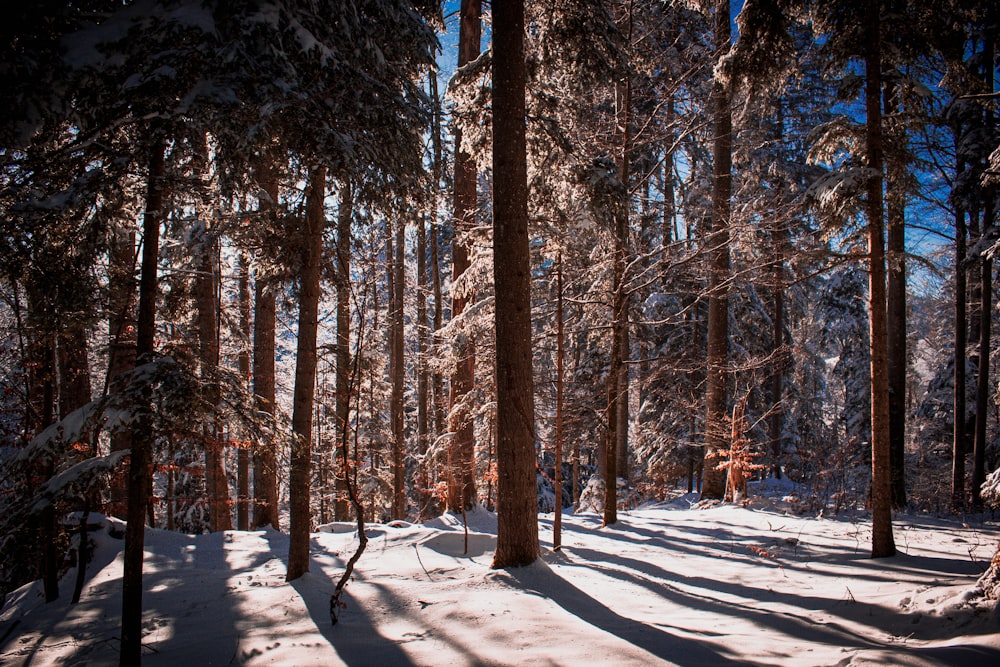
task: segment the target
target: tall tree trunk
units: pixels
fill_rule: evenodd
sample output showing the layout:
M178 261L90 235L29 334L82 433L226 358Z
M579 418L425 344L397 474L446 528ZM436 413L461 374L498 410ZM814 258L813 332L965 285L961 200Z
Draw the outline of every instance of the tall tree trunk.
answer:
M554 473L555 501L553 527L553 551L561 549L562 497L563 484L562 475L564 427L563 420L564 380L564 319L563 296L563 265L561 251L557 259L556 274L556 346L556 374L555 445L554 450L555 466Z
M431 94L433 107L432 128L432 172L434 183L432 195L433 199L433 215L430 233L430 276L433 300L434 300L432 325L433 331L431 348L434 358L440 358L440 342L437 337L443 325L443 301L441 279L441 269L438 244L438 210L441 193L441 182L443 169L442 151L441 118L442 112L436 73L431 72ZM443 375L435 369L431 379L431 388L433 401L434 440L445 433L445 401Z
M992 299L992 285L993 261L984 253L980 259L981 302L979 336L979 361L977 377L975 434L973 446L973 469L971 479L971 504L974 511L981 511L983 506L981 495L981 487L986 478L985 463L985 454L987 446L987 427L991 390L989 378L990 370L991 321L993 312ZM983 219L984 239L988 235L991 224L992 203L988 201L985 206Z
M251 375L250 326L250 316L251 308L249 282L250 267L247 257L241 253L239 262L240 270L238 287L239 305L240 350L237 361L241 381L249 383ZM246 446L240 446L237 453L237 490L238 494L237 515L237 529L244 531L250 530L250 482L249 478L250 464L250 452Z
M628 71L620 85L619 133L620 145L618 165L619 177L624 188L620 213L616 230L616 242L622 263L620 280L616 287L620 311L616 311L612 321L615 332L619 339L617 359L613 363L618 363L615 419L616 423L615 431L616 475L627 481L629 477L629 389L630 381L628 363L630 358L629 299L624 283L624 270L630 258L629 238L631 203L631 156L633 139L631 130L632 116L632 80ZM631 44L633 37L633 20L632 1L630 0L626 12L626 53L631 53Z
M883 177L881 97L880 1L868 0L866 7L865 62L866 74L866 142L867 166L870 173L866 183L869 251L870 347L871 362L872 524L872 558L892 556L895 552L891 520L891 482L889 424L889 388L888 384L886 282L882 187Z
M350 182L344 182L341 188L337 224L337 291L336 314L337 330L335 419L337 427L337 438L343 448L340 467L335 466L336 473L335 480L336 499L334 507L334 518L338 521L348 521L350 508L348 476L351 459L346 455L347 445L350 441L350 425L349 420L352 377L350 348L351 340L350 326L351 322L350 304L351 284L351 226L353 218L353 192Z
M201 164L202 193L198 208L198 216L204 226L201 238L196 240L200 260L194 287L199 337L199 361L202 381L206 384L206 401L213 412L204 428L205 448L205 477L209 508L210 531L231 530L232 524L229 503L228 484L224 467L223 428L219 425L217 411L220 395L216 378L220 357L219 334L219 305L217 300L219 281L219 250L217 234L213 228L214 208L210 201L213 194L210 180L208 147L205 135L200 135L196 148L199 152L198 159Z
M966 499L965 486L966 424L967 407L966 402L967 325L966 242L965 212L956 208L955 265L955 283L954 306L955 313L954 336L954 403L952 489L952 508L956 511L964 511ZM960 161L956 172L960 174L965 166Z
M393 224L395 237L394 248L392 292L390 305L391 315L390 324L392 352L391 356L392 366L390 370L391 382L390 415L392 433L393 487L392 515L394 519L405 520L407 515L405 481L404 403L404 324L403 309L405 282L404 262L405 256L405 226L402 217L398 217Z
M527 185L525 117L524 3L520 0L494 4L493 11L494 86L493 91L494 256L497 402L498 536L493 568L515 567L529 564L539 557L535 471L536 467L532 362L530 256L528 241Z
M904 183L905 167L900 156L902 140L897 127L892 134L893 143L899 144L887 164L887 194L886 198L887 220L887 281L887 313L890 463L893 507L902 509L906 504L905 459L907 339L906 304L905 215ZM896 83L890 80L885 83L884 99L886 110L893 114L898 108L899 104Z
M453 434L450 458L454 467L449 473L448 508L452 511L463 511L475 507L476 493L474 424L472 415L464 399L474 388L475 357L471 343L464 335L457 343L457 359L451 382L450 419L449 429ZM453 267L453 281L458 280L470 266L469 253L466 237L475 226L477 207L477 178L475 162L464 145L461 131L455 130L454 216ZM481 14L481 0L462 0L457 65L461 67L479 57L482 27ZM460 317L466 308L467 296L452 294L452 318Z
M125 373L135 367L136 336L136 234L133 226L116 226L110 244L108 274L108 328L109 340L107 382L108 391L117 391L121 389L119 378ZM111 473L110 483L108 513L118 518L125 519L127 510L127 489L128 479L126 465L122 464ZM125 430L110 435L110 447L112 452L127 450L131 447L129 431Z
M322 268L325 188L327 168L323 166L312 168L309 181L306 209L301 237L302 254L299 278L300 285L297 351L292 421L293 439L291 449L289 491L290 502L289 553L286 581L293 581L309 570L309 546L311 527L311 458L312 420L317 362L318 311Z
M973 446L973 469L971 481L971 497L973 510L982 510L981 488L986 479L985 455L988 444L987 438L988 406L991 399L991 392L989 372L990 364L991 340L993 265L992 258L984 252L981 259L981 298L979 348L979 365L977 379L975 435ZM995 49L997 7L988 4L986 22L994 29L985 31L983 50L983 68L984 90L989 93L994 93ZM988 184L984 186L983 200L982 235L984 240L991 238L994 226L996 185ZM993 107L987 103L984 107L984 120L983 127L992 129L996 127Z
M706 460L701 495L703 499L723 499L726 485L726 474L715 457L726 448L728 432L726 425L728 350L728 301L730 273L729 232L730 215L732 148L732 116L728 88L721 81L715 80L712 91L714 122L714 172L712 198L712 231L709 237L709 292L706 412L705 432L706 454L714 457ZM729 51L731 33L729 0L715 0L715 58L718 63Z
M276 297L265 276L258 274L255 278L253 351L253 387L258 410L272 418L275 414L276 389L275 382L275 355ZM276 444L272 435L268 440L259 444L253 454L254 501L253 526L258 529L271 525L275 530L279 529L277 464ZM257 169L257 179L264 196L260 198L260 209L262 213L274 215L278 206L279 188L272 160L268 155L260 159Z
M418 521L428 516L432 495L429 491L431 462L427 459L429 423L429 391L430 385L427 359L428 349L428 327L426 301L427 272L426 216L421 214L418 218L416 246L417 263L416 272L417 283L416 290L416 325L417 347L416 372L417 380L417 453L419 462L417 474L417 507ZM436 198L432 196L430 201L434 202ZM436 75L431 71L431 77Z
M145 525L150 487L153 438L148 389L138 410L136 422L132 430L129 470L127 521L124 550L120 665L124 666L140 665L142 628L142 579ZM163 216L165 161L165 142L162 136L156 136L150 148L143 230L136 345L136 362L140 364L152 361L154 352L156 299L158 288L157 270L160 226Z

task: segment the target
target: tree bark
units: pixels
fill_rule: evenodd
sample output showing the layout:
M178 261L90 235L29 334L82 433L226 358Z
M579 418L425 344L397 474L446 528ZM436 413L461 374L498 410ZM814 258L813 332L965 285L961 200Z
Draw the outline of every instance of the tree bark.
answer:
M390 415L392 433L393 487L392 515L394 519L405 520L407 515L405 485L404 399L404 323L403 310L405 279L404 263L405 255L405 225L401 217L393 222L395 235L392 290L390 307L391 313L390 325L392 354L390 375L391 380Z
M129 470L127 521L124 550L120 665L124 666L140 665L142 628L142 581L145 523L149 498L153 441L154 436L147 402L150 394L147 390L142 404L138 406L137 420L132 430ZM158 288L157 270L160 226L163 218L163 201L165 166L165 142L162 136L155 136L150 149L144 217L136 344L136 362L140 364L152 361L154 352L156 300Z
M289 552L286 581L293 581L309 570L309 549L311 526L311 472L312 422L317 362L318 312L323 249L324 201L327 170L325 166L311 168L306 207L300 239L302 253L299 280L300 284L298 334L292 421L293 439L291 448L289 490L290 503Z
M964 211L957 209L955 215L956 225L955 248L955 284L954 307L955 313L954 336L954 404L952 482L952 509L958 512L964 511L966 498L965 487L966 424L967 407L966 402L967 323L966 284L966 228ZM956 171L960 174L964 167L960 162Z
M709 289L707 375L705 436L706 456L701 495L702 499L723 499L726 485L726 472L719 467L718 454L726 448L728 432L726 426L727 404L728 348L728 300L730 275L729 228L731 210L732 116L728 89L721 81L715 80L712 91L714 118L714 171L712 201L712 230L709 236ZM731 34L729 0L715 0L715 45L717 62L729 52Z
M344 454L350 439L350 427L349 418L351 395L351 358L350 351L351 337L350 328L351 258L353 207L353 191L350 182L344 182L341 188L337 224L337 295L336 312L337 334L336 369L336 400L335 405L337 432L337 438L344 448ZM349 520L350 507L348 478L351 457L344 455L338 468L335 464L335 482L336 498L334 508L334 518L338 521Z
M240 269L238 289L239 301L239 326L241 343L237 361L239 374L242 381L249 383L251 374L251 357L249 344L250 334L250 313L251 309L249 283L249 276L250 270L248 258L241 252L239 265ZM239 446L237 454L237 490L238 494L237 511L237 529L244 531L250 530L250 509L249 505L250 489L249 471L250 467L250 453L247 447Z
M448 509L452 511L470 510L475 506L476 494L474 424L469 407L463 405L465 398L474 388L475 357L471 342L464 335L456 342L457 362L452 376L450 407L451 413L449 429L453 434L450 456L453 468L449 473ZM469 249L465 237L475 225L477 208L477 177L475 163L462 143L462 132L456 129L455 136L454 215L453 268L453 281L458 280L469 267ZM482 27L481 14L481 0L462 0L457 65L461 67L479 57ZM452 318L461 317L467 303L467 297L452 295Z
M276 391L275 380L275 354L276 298L273 290L264 276L258 274L255 278L253 350L253 384L258 410L273 419L275 412ZM273 436L256 447L253 457L254 499L253 526L258 529L271 525L275 530L279 530L277 463L276 445ZM262 213L275 215L279 197L279 187L273 164L269 155L261 158L258 166L257 180L265 196L260 199L260 209Z
M992 258L983 252L980 264L981 301L979 343L979 365L977 379L975 435L973 446L973 468L971 482L971 503L974 510L981 511L983 506L981 488L986 478L985 457L988 444L987 422L989 415L988 405L991 399L991 392L989 375L991 343L993 264ZM991 93L995 90L994 79L996 39L995 31L997 11L996 5L988 5L986 18L989 25L994 26L994 30L986 30L983 48L983 65L984 90ZM994 226L996 185L985 184L983 198L982 236L984 240L990 239ZM985 105L983 128L996 128L995 117L992 105Z
M136 237L135 228L128 226L114 229L110 245L108 273L108 328L109 340L107 380L108 389L113 392L122 389L118 380L125 373L135 367L136 341L136 253L135 249ZM108 513L120 519L125 519L127 510L127 469L124 463L111 472ZM110 447L112 452L130 449L130 431L123 430L110 435Z
M556 372L555 445L554 450L555 466L554 473L555 501L553 527L553 551L561 549L562 497L563 482L562 477L563 447L564 432L563 415L564 387L564 319L563 296L563 267L561 251L557 259L556 272L556 325L557 329Z
M199 358L201 378L206 387L206 401L212 411L204 428L205 454L205 477L209 508L210 531L229 530L233 527L229 508L229 491L224 465L225 454L222 439L223 430L218 421L217 409L220 396L218 385L215 379L220 359L218 302L219 270L219 251L218 240L213 225L214 212L211 204L207 201L212 195L210 183L208 148L205 135L200 135L197 145L203 191L197 206L198 216L204 226L201 238L196 240L201 261L195 278L194 293L197 311L197 322L199 337Z
M866 149L869 174L866 185L867 197L866 208L868 218L871 382L872 504L872 558L893 556L895 551L892 529L891 505L892 501L889 430L889 388L888 383L886 281L882 187L883 177L881 97L880 1L868 0L866 7L865 62L866 74Z
M494 87L493 92L494 255L497 402L498 433L497 450L498 484L498 538L493 568L515 567L529 564L539 557L535 471L536 467L532 362L530 256L528 236L525 111L524 10L523 0L494 4L493 9Z
M905 168L899 155L901 148L897 147L887 165L887 178L888 186L886 199L887 217L887 278L888 282L887 303L888 369L890 462L893 508L903 508L906 504L905 463L906 390L907 353L905 223L904 180ZM884 94L885 106L888 111L895 112L899 105L896 86L893 81L886 81ZM897 143L901 143L901 138L893 136Z

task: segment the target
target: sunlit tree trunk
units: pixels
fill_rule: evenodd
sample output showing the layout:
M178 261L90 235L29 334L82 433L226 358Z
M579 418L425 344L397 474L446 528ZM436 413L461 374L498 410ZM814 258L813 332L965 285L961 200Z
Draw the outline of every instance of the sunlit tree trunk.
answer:
M716 454L726 448L728 432L726 425L727 407L729 284L731 277L729 243L732 149L732 115L728 89L720 80L713 82L712 96L714 119L714 172L712 198L712 231L708 238L709 272L707 382L705 435L706 455ZM729 51L731 33L729 0L715 0L715 45L717 62ZM719 468L718 458L708 458L705 462L701 495L703 499L723 499L726 485L725 470Z
M223 429L214 410L218 407L219 389L215 377L220 359L219 334L219 245L214 223L214 206L206 200L213 196L210 181L208 147L205 136L201 135L196 143L201 170L203 192L199 193L202 198L197 207L200 221L203 226L197 249L200 257L194 288L199 339L199 360L202 380L206 386L206 400L213 412L204 428L205 452L205 477L209 506L210 529L216 531L232 529L228 485L224 465Z
M401 217L393 221L395 238L394 245L394 257L392 261L393 278L390 304L391 374L390 418L392 437L393 498L392 507L392 518L404 521L407 515L405 485L404 399L404 323L403 310L405 279L404 263L405 253L405 225Z
M448 507L452 511L474 508L476 496L474 424L468 405L458 410L474 387L475 358L471 342L464 337L457 344L457 359L451 382L451 417L449 429L453 434L450 453ZM462 143L462 132L456 129L455 136L454 216L455 237L453 243L453 281L459 279L469 267L469 249L463 237L475 226L477 207L477 178L475 162ZM458 67L463 66L479 57L482 25L481 16L481 0L461 0L458 58ZM466 296L452 296L452 317L457 318L464 312L467 301Z
M897 153L887 164L887 192L886 196L887 224L887 311L890 458L893 508L903 508L906 504L905 459L907 339L906 306L906 288L904 167ZM886 81L884 96L886 112L895 112L899 105L896 82ZM898 137L892 137L897 144L902 140Z
M888 384L886 284L882 183L883 160L882 155L880 11L879 0L868 0L866 7L865 62L866 74L866 151L869 176L866 182L869 256L869 315L871 368L872 524L872 558L892 556L895 552L891 520L891 482L889 424L889 388Z
M264 276L258 274L255 280L253 352L253 387L258 409L273 418L275 411L276 298L273 289ZM254 498L253 526L258 529L268 525L279 530L277 464L276 445L273 436L258 444L253 456ZM262 213L274 213L277 207L279 195L279 189L273 163L269 157L263 157L259 163L257 178L265 197L261 197L260 208Z
M308 187L306 208L301 236L302 254L299 272L299 317L292 421L293 439L291 447L289 489L290 506L289 551L286 581L293 581L309 570L309 544L311 528L311 478L312 424L317 362L318 312L323 249L324 203L327 168L321 166L311 168Z
M967 406L966 401L967 323L966 282L966 235L965 212L958 208L955 213L956 228L955 245L955 283L954 306L955 315L954 332L954 412L952 460L952 508L956 511L964 511L966 499L965 486L966 425ZM960 162L956 172L961 173L963 166Z
M493 92L494 255L497 404L498 536L493 568L515 567L529 564L539 557L537 505L533 383L532 369L530 257L528 235L525 113L524 6L522 0L493 4L494 87Z
M250 268L248 258L241 253L239 265L239 281L238 285L240 348L237 361L241 382L249 382L251 373L251 353L249 345L251 304L250 300L249 277ZM237 489L238 493L237 516L237 529L245 531L250 529L250 475L250 452L246 446L240 446L237 455Z
M153 441L152 425L148 405L139 405L137 419L132 430L129 470L127 521L124 550L120 663L123 667L140 664L141 656L142 620L142 581L145 523L149 498ZM139 365L151 361L154 353L156 299L158 288L157 269L160 227L163 216L163 201L165 166L165 142L161 135L153 139L149 157L143 231L136 345L136 360ZM150 400L148 392L143 401Z
M350 441L350 426L349 419L351 395L351 317L350 306L351 284L351 257L353 206L353 191L350 182L344 182L341 188L337 224L337 288L336 319L337 325L335 418L337 430L337 439L345 449ZM343 455L340 466L336 466L334 518L338 521L349 520L350 507L348 478L351 458Z

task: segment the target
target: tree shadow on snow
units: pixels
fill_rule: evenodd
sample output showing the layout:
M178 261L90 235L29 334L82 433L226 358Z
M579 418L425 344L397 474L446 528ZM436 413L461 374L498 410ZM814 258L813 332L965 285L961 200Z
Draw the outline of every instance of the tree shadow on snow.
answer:
M710 644L675 636L657 627L639 622L616 613L599 600L589 595L565 580L543 563L539 562L527 568L513 568L507 571L512 580L527 592L541 595L553 601L569 613L600 630L607 632L663 660L694 667L703 665L708 666L740 665L745 663L729 659Z

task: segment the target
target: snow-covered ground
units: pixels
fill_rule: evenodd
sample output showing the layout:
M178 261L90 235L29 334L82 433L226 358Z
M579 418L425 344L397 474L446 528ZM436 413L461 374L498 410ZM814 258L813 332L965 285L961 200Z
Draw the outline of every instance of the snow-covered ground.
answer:
M971 599L976 577L984 570L1000 538L997 523L970 526L950 520L910 516L896 517L895 532L899 556L877 561L868 558L871 525L860 519L802 517L786 514L777 503L696 509L683 497L672 503L621 513L619 523L603 529L596 515L564 516L562 552L551 552L551 514L540 517L544 558L531 567L498 572L490 569L496 529L495 517L481 509L469 515L470 531L466 554L461 518L446 516L424 525L371 526L369 544L345 596L348 605L336 626L329 623L329 596L358 540L350 525L331 525L314 534L311 571L295 583L284 583L288 537L275 531L231 532L197 536L148 531L144 604L145 666L270 665L677 665L1000 665L1000 618L987 603ZM0 665L117 665L123 543L102 532L81 603L69 605L73 570L62 580L62 599L46 606L37 583L10 594L0 618Z

